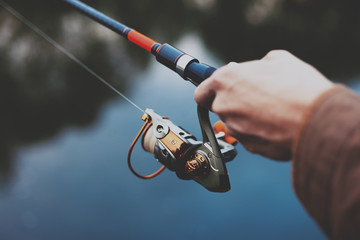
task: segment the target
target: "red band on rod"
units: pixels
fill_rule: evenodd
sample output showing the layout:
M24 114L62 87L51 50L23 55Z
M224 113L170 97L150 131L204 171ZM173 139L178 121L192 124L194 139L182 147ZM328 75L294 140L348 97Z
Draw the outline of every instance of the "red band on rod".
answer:
M150 52L153 45L157 43L157 42L144 35L140 33L135 30L131 30L128 34L128 36L127 36L129 40L130 41L139 46Z

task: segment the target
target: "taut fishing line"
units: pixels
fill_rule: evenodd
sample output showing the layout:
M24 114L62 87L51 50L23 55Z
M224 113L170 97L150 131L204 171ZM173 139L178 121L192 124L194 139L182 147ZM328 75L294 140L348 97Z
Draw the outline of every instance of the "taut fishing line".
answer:
M8 4L1 0L0 1L0 5L10 13L21 22L27 26L32 30L57 49L84 69L115 92L129 103L142 112L145 110L141 109L141 108L122 93L95 72L80 60L68 51L62 46L57 42L41 30L29 20L22 15L13 8L8 5Z

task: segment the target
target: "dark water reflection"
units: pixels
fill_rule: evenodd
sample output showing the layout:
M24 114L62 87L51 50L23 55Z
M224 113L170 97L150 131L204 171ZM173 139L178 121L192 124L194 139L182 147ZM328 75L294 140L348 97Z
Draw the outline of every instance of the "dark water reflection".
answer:
M277 163L249 154L239 148L240 155L229 166L233 188L229 193L220 195L207 192L194 183L179 180L169 171L150 181L137 180L127 169L125 159L130 142L141 124L139 112L45 42L1 9L0 16L0 106L2 113L0 120L0 167L2 182L0 205L0 239L213 239L223 238L234 239L322 239L322 235L300 206L291 190L289 164ZM290 50L316 66L332 79L345 82L358 90L359 62L359 33L353 25L359 22L355 1L301 1L279 0L235 1L197 0L172 1L160 0L144 1L85 1L162 42L169 42L212 65L220 66L229 61L240 61L258 58L273 48L284 48ZM106 79L141 106L154 108L160 113L168 116L196 135L200 136L196 118L196 107L192 99L193 87L157 63L146 53L66 7L59 1L28 1L12 0L12 4L20 11ZM158 167L151 157L138 149L135 153L135 165L141 171L150 171Z

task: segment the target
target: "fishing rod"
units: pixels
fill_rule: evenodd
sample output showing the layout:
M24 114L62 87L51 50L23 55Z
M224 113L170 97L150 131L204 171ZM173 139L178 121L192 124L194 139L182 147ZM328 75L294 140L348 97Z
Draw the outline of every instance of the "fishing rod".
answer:
M71 6L92 19L112 30L131 42L152 53L156 57L157 61L179 74L183 78L191 82L196 86L211 75L216 69L216 68L210 66L199 62L199 60L166 43L161 44L146 36L133 29L128 27L80 1L76 0L62 0Z
M143 113L141 119L145 122L133 141L129 149L127 159L128 165L131 171L138 177L144 179L149 179L154 177L161 173L165 168L175 172L180 179L189 180L194 180L210 191L217 192L225 192L230 190L230 183L225 163L235 158L237 152L234 146L238 141L226 133L226 126L220 121L212 127L210 122L208 110L198 105L198 117L202 134L202 141L198 141L195 136L173 123L170 119L160 116L153 110L148 108L144 111L124 95L63 47L48 35L42 31L35 25L12 8L2 0L0 0L0 5L44 39L60 51L114 91ZM197 86L199 84L213 73L216 69L205 64L200 63L198 60L167 44L161 44L134 30L129 28L81 2L76 0L63 0L81 12L89 16L93 19L123 36L132 42L150 52L154 55L159 62L176 72L182 77ZM135 145L140 138L142 146L144 150L152 154L163 166L157 171L153 173L145 176L136 172L131 163L131 155Z
M238 141L226 133L225 125L221 122L216 123L213 129L210 122L208 110L198 105L198 116L203 140L199 141L190 133L179 127L173 123L168 118L160 116L151 109L146 109L141 119L145 122L129 148L127 160L130 170L138 177L144 179L149 179L154 177L161 173L165 168L175 172L180 179L188 180L193 179L210 191L217 192L225 192L230 190L230 183L225 163L235 158L237 152L234 146ZM62 0L72 7L99 23L112 30L128 40L151 53L155 56L157 61L179 74L184 79L189 81L197 86L204 80L209 77L216 69L208 65L199 62L199 60L174 47L167 43L161 44L131 28L119 22L78 0ZM163 166L153 173L145 176L140 174L132 167L131 160L132 151L136 143L142 135L141 143L144 150L151 153ZM214 130L217 132L216 136Z

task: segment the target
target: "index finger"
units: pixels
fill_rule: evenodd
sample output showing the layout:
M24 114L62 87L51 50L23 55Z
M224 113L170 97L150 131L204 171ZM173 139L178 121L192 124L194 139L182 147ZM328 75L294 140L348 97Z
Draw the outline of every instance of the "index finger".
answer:
M216 95L216 92L214 88L213 90L212 83L212 78L210 75L210 77L202 82L195 90L194 94L194 98L198 105L210 110L211 108L212 103Z
M227 75L230 70L230 73L232 69L237 66L237 63L233 62L231 62L219 68L207 79L202 82L196 89L194 93L194 98L195 100L199 105L211 110L211 107L218 91L222 90L224 87L224 82L226 82Z

